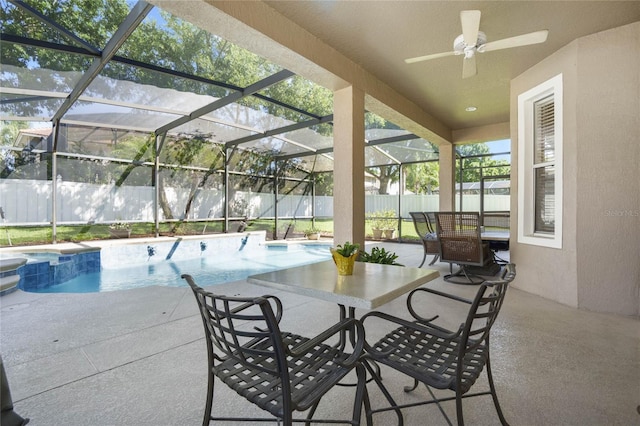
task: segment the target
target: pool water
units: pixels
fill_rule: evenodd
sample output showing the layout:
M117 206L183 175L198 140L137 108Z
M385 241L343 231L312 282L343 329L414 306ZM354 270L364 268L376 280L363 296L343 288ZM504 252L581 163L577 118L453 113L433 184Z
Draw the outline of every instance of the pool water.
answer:
M280 269L327 260L331 258L329 249L330 245L314 245L296 244L282 247L260 247L247 252L238 251L231 256L218 255L212 252L203 252L200 257L174 261L165 261L118 268L103 268L101 272L84 274L65 282L37 290L41 293L79 293L116 291L155 285L175 287L186 286L186 282L181 277L182 273L192 275L199 285L205 286L246 279L248 276Z

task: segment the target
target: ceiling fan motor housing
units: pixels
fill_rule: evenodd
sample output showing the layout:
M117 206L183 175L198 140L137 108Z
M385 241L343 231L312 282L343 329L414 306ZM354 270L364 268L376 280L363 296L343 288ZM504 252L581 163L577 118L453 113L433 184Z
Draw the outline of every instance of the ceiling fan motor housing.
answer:
M467 44L464 39L463 34L456 37L453 44L453 48L456 55L460 55L464 54L466 58L472 57L476 50L482 52L482 48L486 42L486 36L484 32L478 30L478 37L475 44L471 45Z

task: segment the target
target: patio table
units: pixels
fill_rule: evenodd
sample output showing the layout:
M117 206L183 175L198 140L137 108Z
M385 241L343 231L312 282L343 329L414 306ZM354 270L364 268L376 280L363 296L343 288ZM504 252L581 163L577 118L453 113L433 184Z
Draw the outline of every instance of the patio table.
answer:
M438 277L440 273L435 270L360 262L355 262L353 275L347 276L339 276L333 260L321 262L285 269L249 276L247 282L336 303L340 310L340 318L355 318L355 308L374 309Z
M481 240L489 242L493 241L496 242L509 242L510 238L510 231L482 231L481 234Z
M316 298L352 308L374 309L438 277L440 273L435 270L361 262L355 262L353 275L345 276L339 276L333 260L320 262L254 275L248 277L247 281L251 283Z

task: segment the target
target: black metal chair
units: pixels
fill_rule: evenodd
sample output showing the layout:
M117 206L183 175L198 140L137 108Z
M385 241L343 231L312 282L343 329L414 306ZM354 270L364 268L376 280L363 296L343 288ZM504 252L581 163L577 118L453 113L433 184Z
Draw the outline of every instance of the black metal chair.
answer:
M416 232L421 240L424 249L424 253L422 261L418 267L422 267L428 255L432 255L434 256L429 264L429 266L433 265L438 259L440 254L440 248L436 232L434 227L435 215L433 212L410 212Z
M196 285L191 275L182 275L192 289L197 301L204 326L208 355L208 388L203 425L208 425L211 420L240 421L278 421L288 426L294 421L311 421L315 423L342 423L359 425L363 402L369 405L365 382L366 371L359 359L363 351L364 331L360 322L354 319L344 319L312 339L279 330L279 324L282 314L282 305L279 299L273 296L253 297L225 297L208 292ZM355 368L358 378L352 418L344 421L312 419L320 400L329 390ZM221 417L212 416L215 377L249 401L271 414L276 418ZM342 333L350 333L353 337L353 352L347 353L336 344L328 344L327 340ZM308 411L306 420L293 419L293 411Z
M414 386L405 388L405 392L410 392L416 389L421 381L425 385L432 399L398 406L377 375L372 375L389 402L390 406L372 410L371 415L378 412L393 410L397 412L402 409L421 405L435 403L450 424L452 424L441 405L445 401L455 400L457 423L463 425L462 399L483 395L491 395L500 421L503 425L507 424L499 404L491 371L489 338L491 328L495 321L502 305L509 283L516 277L515 264L509 264L504 267L499 280L485 282L481 284L473 300L427 288L420 288L411 292L407 300L408 311L414 319L410 321L375 311L362 316L362 320L368 329L366 321L376 317L400 326L372 345L365 343L366 355L363 359L370 359L390 367L413 378ZM461 324L457 330L450 330L433 323L439 315L427 318L415 311L420 305L415 299L419 295L434 295L444 297L470 305L465 322ZM480 375L485 368L490 390L474 393L468 393ZM452 390L456 396L436 398L431 388ZM380 326L379 319L370 326ZM371 370L369 363L364 364Z
M450 263L450 274L443 276L445 281L460 284L479 284L485 280L479 275L493 275L499 271L499 267L494 261L494 256L488 244L483 242L481 238L480 216L478 212L437 212L436 217L436 226L440 250L441 261ZM454 262L460 267L454 274L453 270ZM458 277L464 277L461 281ZM479 268L474 271L473 267Z

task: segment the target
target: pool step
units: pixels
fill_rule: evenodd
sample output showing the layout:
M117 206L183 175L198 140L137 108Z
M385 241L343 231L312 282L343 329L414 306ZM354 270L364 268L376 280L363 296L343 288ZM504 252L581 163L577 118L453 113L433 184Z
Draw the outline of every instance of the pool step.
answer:
M24 265L27 261L27 259L21 258L8 258L4 259L0 259L0 295L9 293L15 290L21 278L17 271L18 268Z
M9 292L15 290L20 280L20 276L16 274L17 275L6 276L0 277L0 294L4 294L5 292Z

